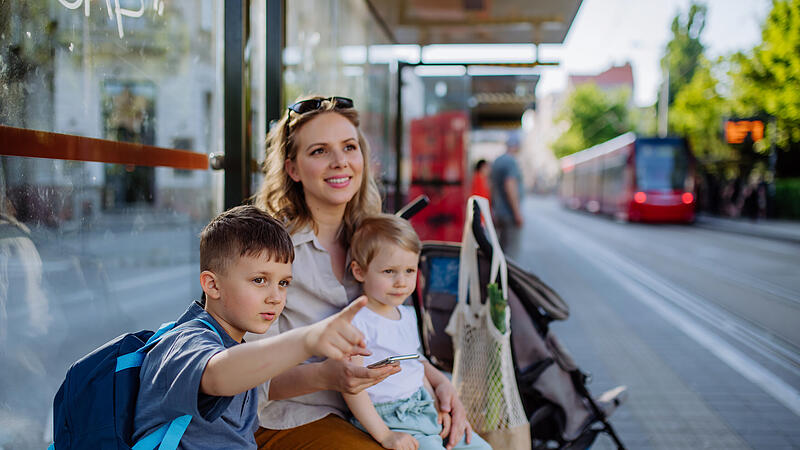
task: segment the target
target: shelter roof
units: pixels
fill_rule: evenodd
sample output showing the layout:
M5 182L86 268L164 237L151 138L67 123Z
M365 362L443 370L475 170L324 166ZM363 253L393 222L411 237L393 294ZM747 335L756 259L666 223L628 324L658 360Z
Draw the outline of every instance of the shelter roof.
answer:
M427 45L432 44L541 43L562 43L583 0L372 0L368 1L369 6L398 44L410 44Z

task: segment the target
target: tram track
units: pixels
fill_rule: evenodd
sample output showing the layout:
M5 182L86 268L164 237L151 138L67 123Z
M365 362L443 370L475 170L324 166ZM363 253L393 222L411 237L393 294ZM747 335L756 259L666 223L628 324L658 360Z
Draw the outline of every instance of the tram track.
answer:
M686 258L685 253L682 253L674 244L661 247L660 251L663 256L668 256L677 260L681 260L683 264L691 266L697 270L702 270L741 287L756 290L769 295L770 300L778 301L784 304L800 310L800 293L749 274L726 265L721 265L718 261L705 257Z
M800 377L800 351L767 330L720 307L710 300L689 291L635 262L584 234L572 224L557 220L545 213L534 218L567 247L571 248L631 293L633 298L644 303L742 375L756 384L796 414L800 416L800 392L769 369L732 344L732 341L745 348L794 377Z
M645 268L665 281L687 293L701 299L702 304L712 305L748 325L749 329L758 330L764 338L774 340L800 354L798 335L783 319L800 314L800 292L746 273L747 267L734 259L737 253L765 251L784 261L790 260L789 251L783 248L779 255L771 242L748 242L733 252L714 252L710 255L711 244L698 248L692 242L698 240L694 227L667 225L621 224L611 222L600 217L564 211L552 203L549 212L558 217L560 225L568 225L584 237L603 243L606 248L613 248L617 255L626 257L636 268ZM697 279L691 289L682 288L690 283L677 281L681 276L696 275L708 286L720 286L720 291L738 296L740 301L697 285ZM742 298L751 298L759 303L759 308L754 308ZM637 257L649 252L656 252L659 258ZM763 256L760 263L772 259ZM779 314L769 318L769 311ZM732 242L742 244L741 238ZM671 269L680 266L680 271ZM670 274L663 273L668 269Z

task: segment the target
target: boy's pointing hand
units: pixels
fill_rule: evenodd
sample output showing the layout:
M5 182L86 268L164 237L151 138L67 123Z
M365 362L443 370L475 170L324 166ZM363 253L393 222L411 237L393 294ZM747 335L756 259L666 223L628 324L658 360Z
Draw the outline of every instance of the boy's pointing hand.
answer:
M311 354L339 360L343 360L356 355L367 356L371 354L366 348L363 334L350 323L356 314L360 310L367 304L366 296L361 296L338 313L310 326L306 338L306 348Z

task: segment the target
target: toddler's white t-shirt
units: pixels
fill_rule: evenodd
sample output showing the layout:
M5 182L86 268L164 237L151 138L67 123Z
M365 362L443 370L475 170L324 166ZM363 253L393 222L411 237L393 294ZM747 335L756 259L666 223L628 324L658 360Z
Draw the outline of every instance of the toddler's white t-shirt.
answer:
M365 366L391 356L418 353L422 356L417 326L416 315L413 307L402 305L398 307L401 316L399 320L393 320L382 316L365 307L361 309L351 322L365 335L367 348L373 353L369 356L364 357ZM373 404L382 403L404 399L409 397L423 386L424 368L420 360L405 360L400 362L402 370L379 383L366 389Z

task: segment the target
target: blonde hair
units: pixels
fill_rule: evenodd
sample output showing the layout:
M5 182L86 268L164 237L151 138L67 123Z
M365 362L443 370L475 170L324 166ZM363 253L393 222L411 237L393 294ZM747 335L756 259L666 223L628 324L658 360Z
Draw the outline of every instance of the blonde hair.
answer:
M306 123L321 114L332 113L338 114L346 119L355 127L363 159L363 174L359 190L346 205L340 236L344 244L348 245L356 225L366 216L381 212L381 200L377 185L370 171L370 151L369 144L359 128L359 114L355 108L336 108L335 102L325 100L319 109L300 114L286 110L281 118L268 134L266 145L266 157L264 165L264 180L254 198L255 205L265 210L284 223L290 235L310 225L314 232L318 231L305 199L302 184L293 180L284 168L287 160L294 161L297 155L296 136ZM308 96L296 100L324 99L320 96Z
M408 251L419 254L422 246L420 239L408 221L394 215L382 213L364 218L358 225L358 227L352 237L352 241L350 245L350 253L352 258L361 268L366 269L379 251L387 245L396 245Z

